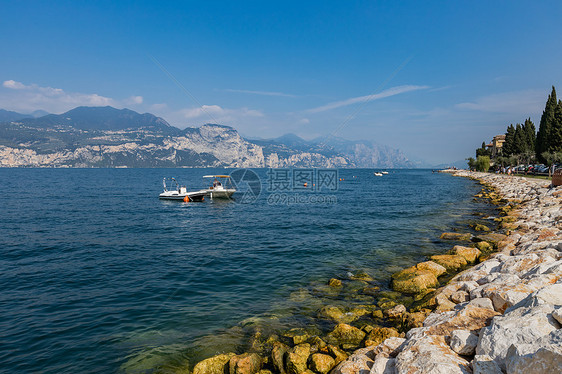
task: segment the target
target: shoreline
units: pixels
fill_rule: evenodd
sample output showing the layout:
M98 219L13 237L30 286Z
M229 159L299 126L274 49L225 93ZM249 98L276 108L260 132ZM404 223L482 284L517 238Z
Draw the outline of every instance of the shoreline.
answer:
M474 359L474 352L464 344L458 343L459 339L478 340L475 331L490 325L493 319L520 300L509 294L507 302L501 303L502 298L489 290L502 285L508 289L518 282L512 277L510 282L500 276L487 282L481 280L497 270L489 266L491 261L505 260L499 255L506 255L515 248L516 229L525 225L525 218L517 214L528 202L523 201L518 210L511 211L521 200L522 191L527 193L541 184L545 184L545 180L527 181L519 177L510 177L460 171L455 171L453 175L478 179L485 188L474 197L490 199L506 215L495 219L502 231L509 235L483 233L482 237L488 239L466 244L471 247L455 246L449 254L431 256L431 260L420 263L393 275L392 284L395 291L380 291L387 297L386 304L379 301L372 309L347 311L337 307L326 306L319 311L321 315L337 324L329 334L309 334L305 331L290 331L273 340L265 353L260 349L251 349L240 355L230 353L217 355L199 362L193 370L194 374L227 372L245 374L292 373L382 373L425 372L434 366L435 372L467 373L492 371L479 371L478 365L503 367L501 360L492 361L480 354ZM354 312L361 316L368 313L380 321L380 325L352 326ZM476 280L489 286L483 296L482 285L468 275L478 271L487 273ZM560 277L562 265L556 269L556 275L550 276L548 285L556 283ZM502 186L506 182L517 185L518 191L505 191ZM561 245L550 257L555 262L560 260ZM341 288L341 279L331 279L328 286ZM399 300L414 298L408 309ZM453 237L444 239L463 240L453 233L443 233ZM409 363L405 365L407 354L415 351ZM481 256L481 263L467 268ZM519 296L527 295L524 291L516 290ZM554 202L558 209L562 199ZM420 348L429 349L421 355ZM498 252L492 251L492 246L497 247ZM353 350L353 346L366 348ZM533 291L527 284L525 290ZM435 358L437 363L431 363L431 358Z

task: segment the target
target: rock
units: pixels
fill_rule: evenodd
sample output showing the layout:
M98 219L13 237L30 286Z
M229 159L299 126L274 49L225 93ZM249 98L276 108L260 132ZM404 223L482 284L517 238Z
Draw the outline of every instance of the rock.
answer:
M503 234L493 233L487 233L489 234L480 235L476 238L480 241L484 241L496 244L501 241L506 239L508 237L507 236Z
M562 308L557 308L552 314L553 318L561 325L562 325Z
M415 312L413 313L406 313L405 318L406 324L408 328L409 329L423 326L423 321L425 320L426 314L422 312Z
M312 370L318 373L323 374L327 373L336 365L335 360L331 356L319 353L316 353L311 356L310 361L310 366Z
M468 263L473 263L480 257L481 253L480 249L470 247L458 246L458 245L453 247L451 254L456 255L462 256Z
M489 243L485 241L480 241L475 244L476 248L483 252L488 252L492 250L493 248L493 246Z
M337 322L341 320L344 316L345 315L344 311L340 308L336 306L323 306L318 313L318 317L320 318L332 320Z
M383 311L381 310L376 310L372 312L373 319L374 318L382 319L383 317Z
M382 343L389 338L396 337L400 336L399 332L394 328L382 327L375 327L367 336L365 340L365 347L373 346L377 346Z
M477 225L473 225L474 230L477 231L490 231L490 228L488 226L481 224L475 224Z
M233 353L228 353L226 354L220 354L207 359L203 360L196 364L193 370L193 374L225 374L228 370L228 364L231 358L236 355Z
M341 287L342 285L342 281L338 279L334 278L331 278L329 281L329 286L334 287Z
M470 305L476 307L494 310L494 307L492 301L488 298L475 298L470 301L468 305Z
M418 270L424 270L432 272L436 277L438 277L446 273L447 270L442 266L432 261L427 261L416 264L415 267Z
M285 368L285 354L289 351L289 347L284 344L280 342L275 342L272 349L271 356L272 362L275 368L279 373L284 374L286 373Z
M367 295L373 296L377 296L378 295L380 291L380 287L376 286L371 286L363 288L362 292Z
M300 374L307 370L307 361L310 354L310 345L305 343L296 346L287 352L286 357L286 369L289 374Z
M466 330L452 330L451 337L450 346L452 350L461 355L474 355L475 351L478 341L478 336L470 331Z
M440 284L433 272L425 270L417 270L413 273L397 273L392 276L392 288L396 291L413 294L420 293L427 289L436 287Z
M480 308L469 304L460 310L443 313L432 313L425 319L423 330L426 335L450 335L453 330L477 330L489 324L493 317L497 316L500 314L490 309Z
M396 359L387 357L381 355L376 357L372 367L371 366L370 374L395 374L395 367Z
M396 373L421 373L444 374L453 374L458 373L463 374L467 374L471 373L468 361L462 358L449 348L445 341L445 337L441 336L430 335L418 338L413 338L408 341L396 358Z
M468 293L464 291L457 291L451 295L451 301L452 301L458 304L458 303L462 303L467 301L470 300L470 297Z
M369 374L370 370L373 365L374 361L374 356L370 348L364 348L358 350L351 355L347 360L343 361L339 364L332 370L330 374Z
M488 355L499 365L501 369L505 370L505 358L509 347L513 344L530 344L547 335L556 330L559 326L552 316L553 306L547 303L534 306L523 306L509 310L502 316L495 317L490 326L481 330L478 345L476 349L476 354L481 355Z
M531 374L558 373L562 371L562 331L558 330L547 337L543 338L538 341L531 344L512 344L508 349L505 360L507 372L515 374Z
M340 323L335 327L333 331L329 333L326 337L326 341L331 344L337 345L344 344L354 344L359 345L364 338L366 334L358 328L342 323Z
M403 346L406 341L406 339L399 337L391 337L386 339L381 343L373 348L371 349L372 354L376 356L379 355L396 357L397 354L401 351Z
M349 355L342 350L337 347L332 345L327 345L327 350L329 353L335 360L336 365L345 360L348 356Z
M492 360L492 358L486 355L476 355L471 363L473 368L473 374L503 374L501 370L496 362Z
M435 255L431 256L431 260L441 265L446 268L450 272L455 272L463 267L467 265L467 261L464 257L457 255Z
M384 313L387 317L393 319L398 318L403 315L406 311L406 307L404 305L400 304L390 309L385 310Z
M441 234L440 239L449 240L465 241L469 241L471 238L471 234L469 233L454 233L446 232Z
M230 374L254 374L261 370L262 364L262 359L258 354L254 353L246 353L231 357L229 364L229 370Z

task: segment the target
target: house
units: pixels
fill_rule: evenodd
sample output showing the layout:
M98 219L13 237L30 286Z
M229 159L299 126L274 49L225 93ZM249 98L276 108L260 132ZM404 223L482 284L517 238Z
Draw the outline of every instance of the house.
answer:
M504 134L500 135L496 135L489 144L485 146L490 150L491 158L493 159L498 156L502 155L502 148L505 141L506 136L507 135Z

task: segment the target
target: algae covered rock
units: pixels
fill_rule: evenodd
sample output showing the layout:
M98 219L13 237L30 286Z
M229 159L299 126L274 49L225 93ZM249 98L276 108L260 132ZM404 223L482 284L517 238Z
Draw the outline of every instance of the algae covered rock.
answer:
M355 327L343 323L339 323L334 329L334 330L327 335L326 340L331 344L337 345L348 344L359 345L364 338L366 334L365 332Z
M454 246L450 254L462 256L469 263L473 263L480 257L481 253L480 249L469 247L459 246Z
M439 285L439 281L433 272L425 270L417 270L413 272L407 271L403 271L393 274L392 279L392 288L396 291L413 294L420 293L430 288L433 288Z
M471 234L469 233L456 233L446 232L441 234L440 239L447 240L465 241L469 241L471 238Z
M401 316L406 312L406 308L404 305L400 304L390 309L385 310L384 313L387 317L393 319L397 318Z
M481 224L476 224L472 226L475 231L487 231L485 232L491 231L489 227L485 225Z
M478 249L483 252L488 252L492 250L493 249L493 245L486 241L480 241L475 244Z
M381 327L375 327L368 335L365 341L365 347L373 346L377 346L385 341L386 339L400 336L399 332L395 328Z
M332 345L328 345L327 347L327 351L335 360L336 365L343 361L347 359L348 355L347 353L340 349L336 346Z
M467 265L467 260L463 256L457 255L435 255L431 256L431 260L441 265L447 269L447 271L456 271Z
M289 350L289 347L284 344L280 342L276 342L273 346L271 356L272 363L275 368L279 373L284 374L286 373L285 368L285 362L284 360L285 356Z
M506 239L507 237L506 235L497 233L489 233L487 234L479 235L476 240L482 241L486 241L491 243L496 244L501 241Z
M258 354L254 353L245 353L240 355L234 356L230 359L229 364L229 374L255 374L260 371L262 366L263 360Z
M331 356L324 354L318 353L314 353L310 358L310 366L312 370L316 372L321 374L325 374L329 372L336 364L335 360Z
M286 359L286 366L288 374L301 374L307 370L307 361L310 354L311 348L309 344L305 343L296 346L287 352Z
M341 287L342 285L342 281L338 279L334 278L331 278L329 281L329 286L334 287Z
M231 358L236 355L233 353L229 353L225 354L220 354L203 360L196 364L193 370L193 374L225 374L228 370L228 365Z

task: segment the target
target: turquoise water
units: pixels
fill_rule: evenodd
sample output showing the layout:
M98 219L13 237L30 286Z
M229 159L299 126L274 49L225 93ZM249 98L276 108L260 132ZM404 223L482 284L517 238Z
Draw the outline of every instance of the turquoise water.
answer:
M204 186L201 176L227 170L189 169L0 169L0 364L0 371L56 373L85 372L151 372L162 366L174 368L186 366L220 351L244 349L245 327L258 320L272 330L311 323L316 309L331 295L322 295L322 287L330 277L348 278L363 271L377 280L384 290L390 273L432 254L445 251L452 245L438 240L441 231L466 230L467 222L475 212L490 208L471 199L481 188L472 181L423 170L394 170L382 177L375 177L372 170L340 170L337 190L311 194L329 201L320 203L304 202L292 204L273 204L268 187L266 170L255 170L263 183L259 198L252 204L228 201L208 201L201 203L159 201L162 177L173 176L195 189Z

